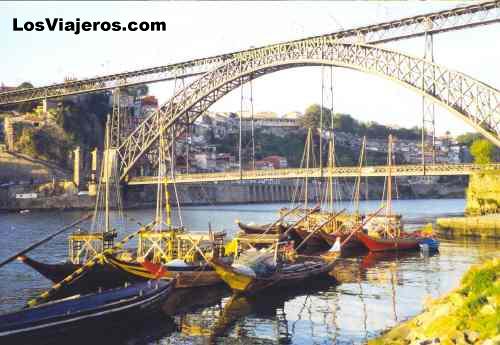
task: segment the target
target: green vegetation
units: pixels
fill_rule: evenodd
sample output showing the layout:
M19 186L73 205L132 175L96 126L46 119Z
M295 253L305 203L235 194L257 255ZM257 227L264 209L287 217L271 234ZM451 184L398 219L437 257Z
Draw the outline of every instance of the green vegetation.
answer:
M22 129L22 133L16 143L16 147L19 152L23 153L35 158L48 160L56 162L64 166L69 167L69 164L63 164L69 161L69 154L73 146L71 141L65 133L56 127L52 126L45 126L40 128L34 127L25 127Z
M37 100L32 102L26 102L17 104L7 105L0 106L0 112L5 111L16 111L20 113L25 113L33 111L37 106L38 104ZM29 82L23 82L15 89L19 90L29 88L33 88L33 85Z
M327 128L331 128L331 111L325 107L321 107L321 106L317 104L313 104L306 108L304 114L299 121L301 125L305 128L318 128L322 127L326 129Z
M495 161L498 155L498 149L489 141L485 139L475 139L470 148L471 155L473 156L475 163L480 164L487 164Z
M42 113L40 106L33 111L24 113L24 119L34 121L34 124L24 123L15 124L18 129L18 135L15 144L16 150L32 157L52 161L64 167L71 167L70 152L78 146L87 151L97 147L102 147L105 122L110 110L108 94L104 92L86 96L88 102L74 102L69 100L59 103L56 109L51 109L46 113Z
M461 135L456 138L458 139L456 139L458 143L466 145L469 147L470 147L475 140L482 138L482 136L478 133L473 133L469 132Z
M80 146L84 149L91 149L95 147L103 147L104 130L107 116L111 111L108 101L108 96L104 93L88 95L89 100L83 104L79 104L69 101L64 102L61 109L57 112L56 122L69 136L70 140L74 146Z
M333 128L337 131L348 133L359 137L366 136L372 139L386 139L390 133L400 139L411 140L419 140L421 135L419 127L415 127L410 129L404 128L393 128L374 122L360 122L348 114L335 113L333 116ZM321 109L323 112L323 128L327 129L331 128L331 110L316 104L313 104L306 108L303 116L300 120L300 124L305 128L320 128L321 118Z
M325 129L331 128L332 118L330 110L317 104L313 104L307 108L299 122L303 128L296 130L285 131L280 135L274 134L261 128L255 129L256 159L258 160L270 155L279 155L287 158L290 167L299 167L303 154L307 131L306 128L320 128L321 118ZM391 133L401 139L418 140L420 136L419 128L407 129L393 129L375 122L363 123L358 121L349 115L336 113L333 117L333 127L336 131L350 134L359 137L365 135L370 139L380 139L387 140L387 136ZM229 152L237 155L239 142L238 133L227 134L223 139L215 139L213 133L209 137L208 143L217 146L217 152ZM335 157L337 165L354 165L358 164L359 153L350 146L344 146L337 141ZM367 156L367 165L385 164L387 158L385 152L371 152ZM247 161L251 160L251 138L246 127L243 140L243 159ZM312 165L317 166L319 159L319 133L314 130L313 141L313 150L316 156ZM323 140L323 162L326 167L328 150L328 140ZM211 118L206 114L202 119L204 123L211 124ZM403 163L403 158L398 156L395 161Z
M369 342L369 344L397 344L420 343L438 338L440 344L446 345L459 344L495 344L500 341L500 258L490 260L479 266L473 267L464 275L460 287L446 296L435 301L429 306L427 311L415 318L397 326L382 336Z

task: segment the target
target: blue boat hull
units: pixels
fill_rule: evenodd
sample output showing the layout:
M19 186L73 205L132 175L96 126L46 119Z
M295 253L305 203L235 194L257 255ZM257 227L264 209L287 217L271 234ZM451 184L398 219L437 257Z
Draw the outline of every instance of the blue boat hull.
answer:
M419 245L422 250L427 250L431 252L434 252L439 250L439 244L440 244L438 240L431 238L425 238L424 240L420 241Z
M0 316L0 343L4 344L13 343L21 344L33 343L40 344L43 339L48 339L65 334L81 332L89 329L89 327L104 326L109 327L109 323L118 322L124 326L143 317L145 313L157 312L173 290L175 282L171 281L156 281L133 284L129 286L74 298L56 301L45 304L39 306Z

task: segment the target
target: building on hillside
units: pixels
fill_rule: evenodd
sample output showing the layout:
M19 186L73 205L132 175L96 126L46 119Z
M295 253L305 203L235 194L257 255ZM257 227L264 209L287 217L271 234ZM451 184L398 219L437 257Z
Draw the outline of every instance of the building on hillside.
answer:
M255 128L295 128L299 127L299 123L297 113L288 113L280 117L277 113L273 112L259 112L254 114L253 119ZM251 124L252 118L248 112L243 112L242 122ZM238 117L240 114L238 112Z
M217 166L216 165L216 147L214 146L207 146L204 151L204 152L194 154L194 165L201 170L208 171L215 171Z
M159 104L158 100L155 96L151 95L147 95L140 98L139 99L140 108L140 112L145 115L146 115L159 109Z
M266 161L271 163L272 164L274 169L283 169L288 167L288 163L286 157L284 157L277 155L270 155L272 156L268 156L262 159L262 161Z
M274 169L273 163L269 161L261 160L256 160L255 163L255 169L258 170L270 170Z
M7 86L2 83L1 85L0 83L0 92L7 92L16 90L16 87L11 86Z
M229 153L219 153L217 154L216 155L216 170L219 171L226 171L235 168L235 156Z

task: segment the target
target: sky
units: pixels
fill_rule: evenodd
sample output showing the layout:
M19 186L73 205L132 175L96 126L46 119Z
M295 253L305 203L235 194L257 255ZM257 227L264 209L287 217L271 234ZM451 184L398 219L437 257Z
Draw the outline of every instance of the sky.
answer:
M453 1L325 2L303 2L0 2L0 83L10 86L28 81L37 86L60 82L66 77L83 78L156 66L309 36L327 33L428 12L461 6L466 3ZM421 96L391 81L364 73L334 67L333 103L334 111L349 114L360 121L375 121L388 125L410 127L421 125ZM434 39L434 54L435 62L473 77L498 89L500 85L500 23L487 26L437 35ZM321 75L326 72L329 80L330 69L323 70L319 67L302 67L274 73L260 78L253 82L254 112L272 111L282 114L292 111L303 112L308 105L321 102ZM116 21L167 21L166 32L83 32L78 35L68 32L13 32L13 17L19 22L43 20L47 18L61 17L65 20ZM436 106L436 129L439 135L448 130L456 135L473 129L442 108ZM424 38L417 38L383 45L416 56L422 56L424 52ZM237 89L212 106L213 111L241 111L241 90ZM150 85L150 90L163 104L172 94L172 82L163 82ZM244 110L250 109L248 84L243 90L245 99ZM329 106L332 102L327 84L323 103Z

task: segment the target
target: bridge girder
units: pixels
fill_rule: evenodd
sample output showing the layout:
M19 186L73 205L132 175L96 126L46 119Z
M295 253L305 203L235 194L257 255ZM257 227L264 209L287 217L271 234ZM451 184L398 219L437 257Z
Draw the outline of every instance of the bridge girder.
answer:
M359 176L368 177L384 177L388 175L388 166L366 166L361 168L355 166L351 167L339 167L319 169L319 168L276 169L266 170L253 170L240 172L236 171L217 173L202 173L184 174L166 178L166 182L179 184L196 183L223 182L238 181L242 180L249 181L285 179L324 178L332 177L339 178L355 178ZM416 165L395 165L391 167L391 174L394 176L463 176L486 171L496 171L500 170L500 163L493 163L484 165L472 164L439 164L424 166L420 164ZM130 185L139 185L154 184L158 183L158 177L154 176L133 177L128 183Z
M500 0L487 1L441 11L423 14L345 30L314 37L309 37L294 41L288 43L298 43L323 38L340 41L347 43L366 43L375 44L417 37L427 34L435 34L481 26L500 22ZM39 87L0 93L0 105L4 105L44 99L112 89L123 87L201 75L234 58L236 54L247 53L252 53L265 48L271 48L275 45L256 48L161 66L83 79Z
M160 127L167 131L177 121L188 118L191 123L219 99L236 88L252 79L284 69L305 66L332 65L356 70L380 76L398 83L427 97L456 115L500 147L500 95L499 91L464 74L450 70L421 58L415 57L396 51L368 45L339 43L330 39L319 38L305 42L287 43L248 53L237 54L234 59L197 79L175 95L156 112L144 120L124 141L117 151L121 162L121 177L124 178L131 168L158 138Z

